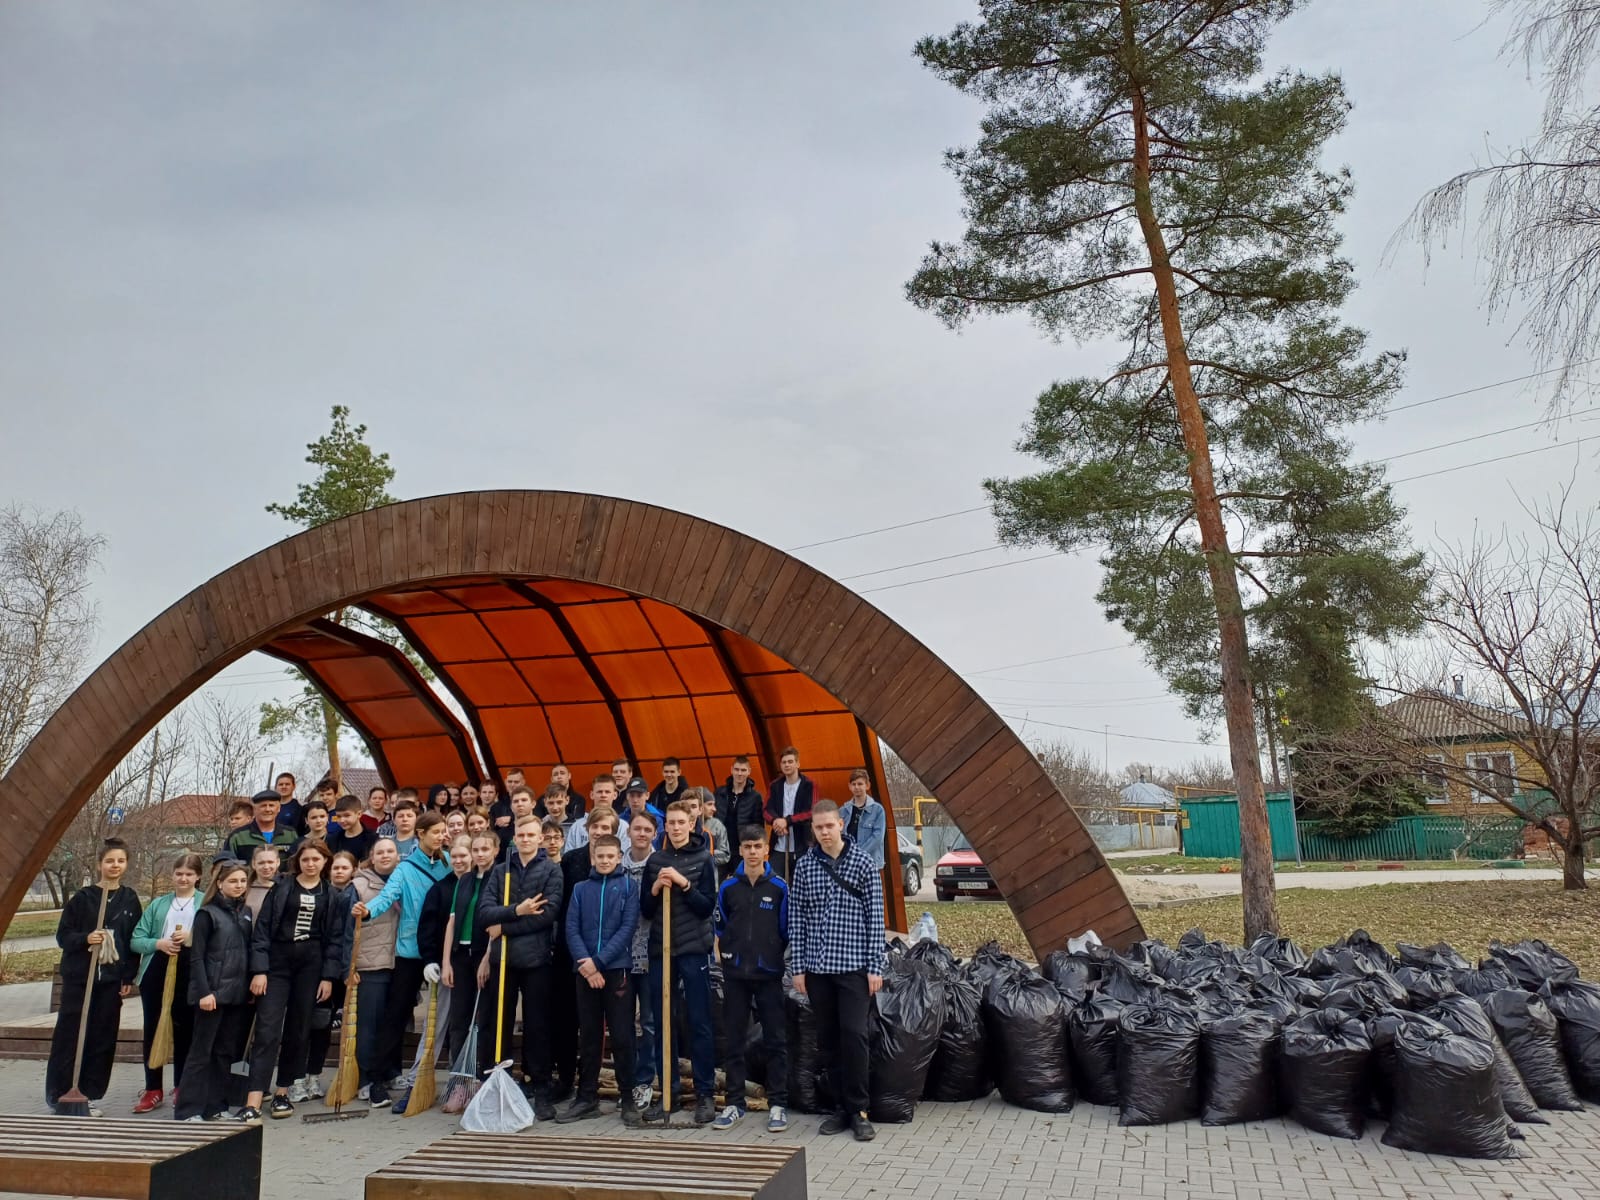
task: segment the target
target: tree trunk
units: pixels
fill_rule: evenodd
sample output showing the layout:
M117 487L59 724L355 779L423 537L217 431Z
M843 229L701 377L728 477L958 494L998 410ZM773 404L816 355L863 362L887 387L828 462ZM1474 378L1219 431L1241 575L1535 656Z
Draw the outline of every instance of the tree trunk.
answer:
M1580 836L1570 836L1563 846L1563 889L1567 891L1586 890L1584 844Z
M1241 879L1245 941L1279 930L1270 831L1260 765L1254 703L1249 672L1246 623L1236 572L1217 495L1204 416L1194 388L1172 267L1152 198L1148 118L1143 89L1135 73L1140 52L1131 0L1122 0L1123 26L1129 62L1134 139L1134 191L1136 212L1150 258L1166 350L1168 373L1188 457L1194 508L1218 617L1223 708L1230 741L1230 757L1237 789L1241 844Z
M1269 762L1271 770L1272 788L1273 792L1282 792L1283 788L1280 772L1278 745L1276 734L1276 714L1270 699L1262 704L1262 714L1268 746Z
M344 794L339 753L339 716L327 699L321 701L323 717L325 744L328 761L329 776L334 782L340 795Z

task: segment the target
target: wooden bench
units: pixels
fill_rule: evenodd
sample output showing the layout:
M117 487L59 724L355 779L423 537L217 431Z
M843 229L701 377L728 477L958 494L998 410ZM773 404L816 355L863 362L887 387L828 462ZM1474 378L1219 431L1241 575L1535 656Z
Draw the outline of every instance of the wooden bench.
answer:
M669 1133L660 1140L631 1140L581 1136L581 1126L568 1126L561 1136L458 1133L421 1149L366 1177L365 1200L637 1200L807 1200L804 1148L678 1140Z
M149 1200L259 1200L262 1162L262 1127L228 1122L189 1123L170 1120L128 1120L82 1117L0 1115L0 1191Z

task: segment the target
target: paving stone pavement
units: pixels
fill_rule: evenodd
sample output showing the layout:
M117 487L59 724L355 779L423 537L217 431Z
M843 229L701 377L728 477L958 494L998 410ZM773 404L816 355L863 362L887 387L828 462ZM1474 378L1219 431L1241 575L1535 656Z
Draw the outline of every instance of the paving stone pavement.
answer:
M1098 1200L1317 1200L1324 1197L1375 1197L1414 1200L1593 1200L1600 1196L1600 1108L1580 1114L1550 1113L1546 1126L1525 1126L1524 1158L1506 1162L1456 1160L1398 1151L1380 1145L1378 1124L1356 1142L1323 1137L1284 1121L1214 1129L1193 1122L1153 1128L1120 1129L1113 1110L1080 1103L1069 1115L1046 1115L1013 1108L993 1097L974 1104L924 1104L910 1125L882 1126L873 1144L818 1134L818 1117L794 1115L786 1135L767 1135L758 1113L728 1133L689 1127L631 1135L655 1139L804 1145L812 1200L915 1197L919 1200L1054 1200L1059 1197L1094 1197ZM296 1118L266 1122L263 1200L351 1200L362 1195L366 1174L459 1128L456 1120L437 1111L407 1120L382 1111L359 1120L309 1127ZM42 1062L0 1061L0 1113L42 1113ZM142 1081L135 1065L116 1067L106 1112L126 1117ZM625 1130L612 1118L563 1127L533 1127L525 1136L623 1137ZM171 1119L165 1107L146 1119Z

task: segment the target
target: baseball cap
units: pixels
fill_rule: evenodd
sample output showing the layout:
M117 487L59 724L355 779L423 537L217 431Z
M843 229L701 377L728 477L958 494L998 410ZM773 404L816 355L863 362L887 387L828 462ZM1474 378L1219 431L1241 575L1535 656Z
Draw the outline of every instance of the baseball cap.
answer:
M644 779L636 776L630 782L625 790L625 794L635 792L643 792L648 793L650 789Z

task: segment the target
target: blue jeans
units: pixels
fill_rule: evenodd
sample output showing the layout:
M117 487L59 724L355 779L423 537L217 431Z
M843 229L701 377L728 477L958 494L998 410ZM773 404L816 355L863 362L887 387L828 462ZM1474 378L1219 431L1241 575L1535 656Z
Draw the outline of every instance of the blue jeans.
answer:
M683 1013L689 1029L689 1051L696 1096L702 1098L714 1097L715 1049L709 957L704 953L673 955L671 964L674 983L674 1004L683 1004ZM659 1006L662 986L662 960L652 956L650 979L653 1003ZM655 1053L664 1087L670 1079L675 1097L680 1089L675 1063L669 1064L659 1062L661 1052L658 1048ZM673 1058L678 1058L680 1047L673 1046Z
M392 973L389 969L361 971L357 991L357 1055L361 1085L369 1085L381 1079L377 1060Z
M633 1082L635 1086L650 1086L654 1083L657 1061L656 1038L656 1011L659 1006L659 981L649 974L629 974L629 980L638 1015L638 1031L635 1041L635 1070Z

